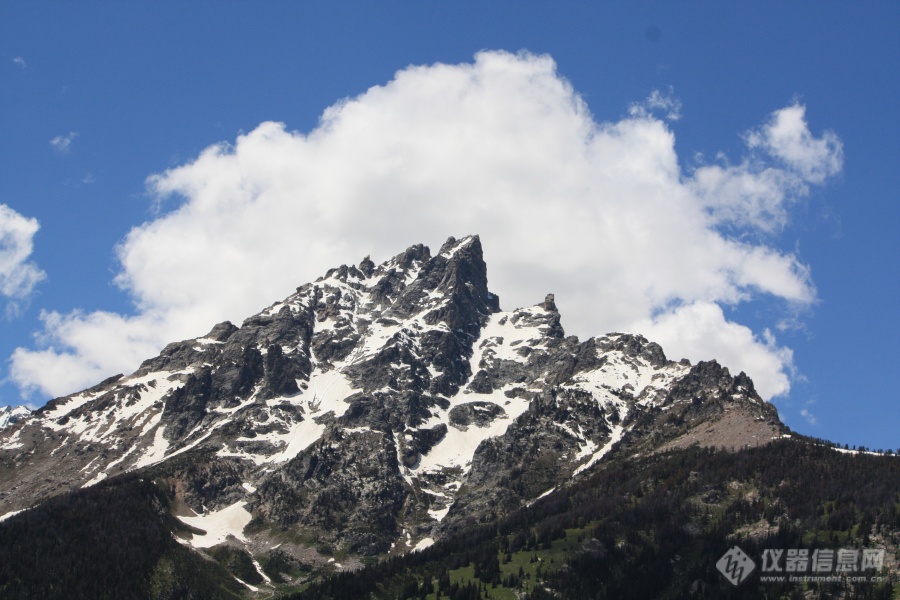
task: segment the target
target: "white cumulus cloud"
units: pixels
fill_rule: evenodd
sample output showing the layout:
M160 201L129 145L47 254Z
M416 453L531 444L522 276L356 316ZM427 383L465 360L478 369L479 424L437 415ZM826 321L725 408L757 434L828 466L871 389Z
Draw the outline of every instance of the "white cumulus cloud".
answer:
M135 315L81 312L44 314L43 344L37 349L17 349L10 372L21 387L56 395L95 383L102 376L131 369L169 341L200 335L221 319L239 321L339 263L356 262L367 254L380 261L419 241L438 247L449 235L481 234L491 285L506 309L533 304L554 291L568 331L585 337L610 331L639 331L659 340L671 358L717 359L735 371L746 370L766 398L789 391L792 355L770 335L728 320L721 308L767 295L803 307L817 298L808 268L799 258L740 232L776 232L796 198L840 167L840 143L831 133L818 138L808 130L800 105L776 111L759 130L746 135L749 156L736 165L706 165L687 173L679 166L673 131L654 112L677 116L680 103L657 92L624 119L599 122L548 56L482 51L471 64L415 66L399 71L391 81L327 108L313 132L298 132L270 121L228 143L212 145L191 162L149 177L148 185L162 213L130 231L117 248L121 267L115 282L135 300Z
M35 286L46 277L46 274L29 259L33 251L33 239L40 226L36 219L25 217L6 205L0 203L0 294L8 298L7 313L16 311L19 304L30 296Z
M779 159L806 181L813 183L820 183L841 170L843 162L842 142L834 132L825 131L820 138L815 138L809 130L805 117L805 106L797 104L775 111L767 123L758 131L750 132L747 137L748 145L752 148L760 148Z
M705 165L694 172L691 183L694 193L701 198L712 218L717 222L752 227L766 233L775 233L787 223L790 209L794 201L809 193L809 184L821 184L828 177L840 172L843 162L843 146L835 133L827 131L817 138L808 130L804 105L794 104L774 112L760 129L748 132L744 136L750 152L739 165Z

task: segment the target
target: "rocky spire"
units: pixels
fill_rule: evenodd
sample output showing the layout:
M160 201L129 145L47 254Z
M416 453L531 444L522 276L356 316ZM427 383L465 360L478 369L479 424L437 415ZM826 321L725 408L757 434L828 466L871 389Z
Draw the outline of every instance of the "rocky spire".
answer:
M549 292L545 297L544 302L537 305L548 311L553 312L558 312L555 302L555 295Z

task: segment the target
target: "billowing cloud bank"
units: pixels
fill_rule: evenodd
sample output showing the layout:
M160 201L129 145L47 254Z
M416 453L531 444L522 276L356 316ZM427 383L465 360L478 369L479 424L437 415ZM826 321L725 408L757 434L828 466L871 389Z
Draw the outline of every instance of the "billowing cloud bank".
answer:
M38 220L25 217L4 204L0 204L0 295L7 298L6 311L7 315L16 313L20 303L29 297L37 284L45 278L46 274L29 259L33 250L33 238L39 228Z
M21 386L54 394L70 392L115 372L128 371L169 341L200 335L221 319L241 320L337 264L355 262L368 254L381 260L418 241L436 247L449 235L481 234L492 285L505 309L537 303L554 291L568 331L583 336L615 331L638 331L661 343L671 358L718 359L733 369L747 371L767 398L789 391L792 356L767 330L755 332L728 319L722 308L766 295L802 308L816 299L808 268L796 257L757 240L771 239L788 220L792 203L842 167L841 143L831 132L817 138L808 130L802 105L793 104L773 113L759 129L746 133L747 153L739 164L710 164L686 173L680 168L672 132L658 112L677 118L678 103L657 93L616 122L598 122L548 56L484 51L470 64L411 67L397 73L393 81L326 109L316 130L306 134L286 130L283 124L267 122L231 143L212 146L190 163L150 177L149 187L167 212L131 231L118 248L122 269L116 282L134 297L136 314L80 313L44 315L47 347L15 351L10 372Z

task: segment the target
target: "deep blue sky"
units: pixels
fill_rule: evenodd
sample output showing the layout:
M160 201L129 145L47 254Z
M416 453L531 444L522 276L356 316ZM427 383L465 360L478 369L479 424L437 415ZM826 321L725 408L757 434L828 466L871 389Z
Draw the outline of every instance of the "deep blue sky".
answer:
M893 381L900 358L899 194L900 184L900 4L894 2L630 3L446 3L8 2L0 4L0 203L41 224L30 259L48 275L14 313L0 321L0 378L8 376L6 359L18 347L35 348L41 310L132 312L131 299L111 283L119 269L114 250L131 228L154 217L154 205L145 193L145 178L194 159L205 147L254 129L263 120L283 121L289 130L311 131L326 107L388 81L408 64L467 63L481 49L549 53L598 121L617 120L654 90L670 91L682 102L683 119L671 124L682 168L689 169L696 153L739 161L743 150L742 133L758 126L771 112L794 102L803 103L812 133L832 130L843 142L844 164L841 173L800 201L788 226L771 243L797 256L810 267L820 301L800 315L801 327L778 335L780 342L793 349L796 372L790 396L775 401L785 421L798 431L844 443L898 449L899 398ZM761 301L725 311L756 331L770 324L784 307ZM0 386L0 404L21 403L19 389L9 380ZM65 154L52 146L50 140L76 132ZM414 233L397 248L419 241Z

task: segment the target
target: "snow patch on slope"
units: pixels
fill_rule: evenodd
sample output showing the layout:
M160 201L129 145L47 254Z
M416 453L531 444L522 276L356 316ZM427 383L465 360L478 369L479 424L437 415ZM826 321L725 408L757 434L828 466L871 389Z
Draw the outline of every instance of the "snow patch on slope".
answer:
M515 419L528 410L529 402L521 398L506 398L504 391L513 387L511 384L490 394L459 394L451 399L451 405L446 411L442 410L424 424L422 428L429 428L441 423L449 423L449 411L459 405L478 401L492 403L502 408L506 414L495 418L487 427L480 427L476 424L471 424L464 430L451 425L443 439L426 454L421 457L420 462L414 471L438 471L444 468L462 468L464 472L468 470L477 447L485 440L503 435Z
M206 534L195 534L187 543L196 548L209 548L225 541L230 535L241 541L246 541L243 531L250 521L252 517L245 507L247 503L242 500L223 509L192 517L177 517L184 523L192 527L203 530Z
M573 477L579 474L594 465L614 447L614 445L620 441L625 431L625 427L621 426L615 426L607 443L594 453L587 462L575 469L573 473Z

